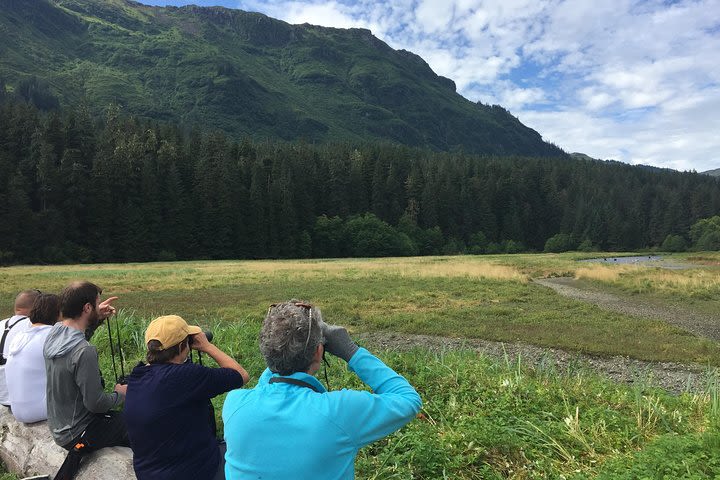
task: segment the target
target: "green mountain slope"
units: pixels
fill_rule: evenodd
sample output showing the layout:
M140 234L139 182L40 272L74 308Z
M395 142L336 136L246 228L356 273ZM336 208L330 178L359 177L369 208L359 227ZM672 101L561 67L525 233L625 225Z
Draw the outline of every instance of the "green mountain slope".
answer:
M716 169L703 172L701 173L712 176L720 177L720 168Z
M349 30L290 24L259 14L214 7L151 7L124 0L4 0L0 9L0 73L7 90L56 97L62 106L84 101L97 113L111 103L120 104L127 113L146 118L221 129L236 137L244 135L291 140L324 141L390 141L448 151L460 149L468 152L544 156L565 155L559 148L544 142L538 132L526 127L502 107L472 103L455 92L455 83L434 73L423 59L409 52L394 50L362 28Z

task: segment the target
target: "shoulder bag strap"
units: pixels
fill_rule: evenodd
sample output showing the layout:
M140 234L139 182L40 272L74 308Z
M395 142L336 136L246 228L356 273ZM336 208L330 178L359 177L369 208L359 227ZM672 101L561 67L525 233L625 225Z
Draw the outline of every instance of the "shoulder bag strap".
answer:
M275 383L284 383L291 384L305 388L309 388L318 393L322 393L317 387L307 382L293 378L285 377L272 377L269 381L270 384Z
M27 316L23 316L17 320L12 324L10 324L10 319L7 319L5 327L2 332L2 336L0 339L0 366L4 366L6 364L7 360L4 354L4 350L7 336L8 336L10 330L16 325L20 322L28 318Z

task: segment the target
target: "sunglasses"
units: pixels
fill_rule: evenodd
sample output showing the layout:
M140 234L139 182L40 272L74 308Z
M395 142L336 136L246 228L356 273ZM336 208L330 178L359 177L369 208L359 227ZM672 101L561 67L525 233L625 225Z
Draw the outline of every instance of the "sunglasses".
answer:
M304 308L308 310L308 334L305 345L305 349L307 349L312 331L313 305L308 303L300 302L291 302L288 304L298 307ZM281 304L274 303L269 306L268 311L268 315L271 310Z

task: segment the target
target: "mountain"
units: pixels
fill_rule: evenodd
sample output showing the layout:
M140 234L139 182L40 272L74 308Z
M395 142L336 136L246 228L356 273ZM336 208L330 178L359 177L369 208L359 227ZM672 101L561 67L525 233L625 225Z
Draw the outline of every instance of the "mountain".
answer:
M424 60L411 52L393 49L364 29L341 29L289 24L260 14L215 7L152 7L125 0L3 0L0 17L0 94L21 96L44 108L85 103L98 114L112 104L119 104L125 113L160 121L223 130L235 138L246 136L315 142L339 141L360 142L388 141L440 150L507 155L566 156L562 150L543 141L540 135L501 107L471 102L457 93L453 81L435 74Z
M572 152L574 153L570 153L570 157L577 160L598 160L591 157L586 154L579 152Z
M718 177L720 177L720 168L716 169L703 172L700 172L703 174Z

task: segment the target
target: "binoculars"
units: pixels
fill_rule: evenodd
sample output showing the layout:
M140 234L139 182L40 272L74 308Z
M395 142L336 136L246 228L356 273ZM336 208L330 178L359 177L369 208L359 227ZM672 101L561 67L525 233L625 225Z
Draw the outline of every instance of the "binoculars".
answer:
M212 342L213 338L213 333L210 331L203 331L206 337L209 342ZM193 343L194 335L190 335L189 338L189 345L192 345Z

